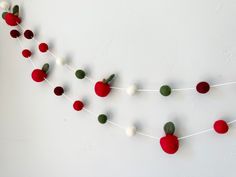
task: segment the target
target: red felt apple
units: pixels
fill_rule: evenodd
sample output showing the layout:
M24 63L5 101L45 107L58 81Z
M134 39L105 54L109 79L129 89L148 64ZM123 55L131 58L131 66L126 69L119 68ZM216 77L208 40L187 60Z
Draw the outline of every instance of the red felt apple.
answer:
M46 63L42 68L43 69L37 69L33 70L33 71L31 75L32 79L36 82L40 82L44 81L47 77L47 73L49 69L49 64Z
M169 122L165 124L164 129L164 130L166 134L166 136L162 137L160 140L160 144L164 152L168 153L169 154L173 154L177 152L179 148L179 144L178 137L174 135L175 129L175 125L171 122Z
M110 83L113 79L115 76L113 73L108 79L103 79L103 81L98 81L95 85L94 89L97 96L104 97L105 97L110 93L111 89Z
M16 15L15 15L12 13L6 13L4 17L6 23L10 26L16 26L21 23L21 19Z

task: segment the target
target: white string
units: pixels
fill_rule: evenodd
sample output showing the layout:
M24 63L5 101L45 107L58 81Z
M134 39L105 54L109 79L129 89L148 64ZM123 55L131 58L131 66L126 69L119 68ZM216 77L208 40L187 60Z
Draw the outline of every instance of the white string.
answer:
M211 129L208 129L198 132L188 135L178 138L178 140L181 140L189 138L195 136L199 135L213 131L213 128L209 128ZM136 133L142 136L144 136L155 140L159 140L159 137L157 137L138 131ZM234 82L229 82L221 84L212 85L211 87L217 87L231 85L236 84L236 80L235 82L233 81ZM123 130L125 130L126 129L122 126L112 121L108 120L107 122L113 126L119 128ZM160 90L152 89L140 89L137 91L144 92L156 92ZM86 108L84 108L82 109L94 117L98 117L96 116L98 115L91 111ZM172 89L173 91L177 91L192 90L196 88L181 88L179 89ZM45 80L48 84L50 87L54 88L53 84L47 79L45 77ZM65 94L62 95L69 101L72 102L74 100ZM119 90L123 90L127 88L117 87L111 87L111 88ZM37 68L31 58L29 59L34 68ZM17 38L21 48L23 49L23 46L20 40ZM236 120L232 120L231 122L228 122L228 125L232 124L236 122ZM56 55L49 51L51 55L57 58ZM94 82L93 80L87 77L86 77L89 81ZM18 25L23 29L24 29L19 23ZM70 69L73 70L75 70L71 67ZM33 39L38 42L35 38ZM66 67L68 67L69 65Z

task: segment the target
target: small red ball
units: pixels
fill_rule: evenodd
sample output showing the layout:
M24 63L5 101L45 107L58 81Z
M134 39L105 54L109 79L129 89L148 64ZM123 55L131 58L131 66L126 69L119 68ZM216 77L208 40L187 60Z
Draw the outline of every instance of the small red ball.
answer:
M24 33L25 38L28 39L32 39L34 37L34 33L30 30L26 30Z
M217 133L222 134L224 134L228 132L229 127L227 123L223 120L219 120L215 122L214 125L214 129Z
M31 57L32 53L30 50L26 49L25 49L22 51L22 55L26 58L27 58Z
M55 95L59 96L63 95L64 91L63 87L58 86L58 88L57 86L54 90Z
M47 75L43 70L39 69L35 69L35 71L34 69L31 75L32 79L36 82L40 82L44 81L47 76Z
M21 19L17 16L11 13L7 13L4 18L6 23L10 26L16 26L21 23Z
M207 94L205 93L209 92L210 88L210 85L206 82L201 82L197 84L196 88L197 92L198 92L202 94Z
M46 43L43 43L39 44L39 50L43 53L44 53L48 51L48 45Z
M81 111L83 109L84 105L82 101L77 100L77 101L74 102L73 107L76 111Z
M10 34L12 38L17 38L21 36L19 35L21 35L19 31L14 29L15 30L11 30L10 33Z

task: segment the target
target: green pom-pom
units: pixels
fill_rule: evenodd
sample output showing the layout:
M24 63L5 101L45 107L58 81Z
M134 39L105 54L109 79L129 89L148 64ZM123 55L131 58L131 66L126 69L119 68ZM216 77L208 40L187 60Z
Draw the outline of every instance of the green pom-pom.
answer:
M165 96L169 96L171 94L171 90L170 86L166 85L165 85L161 87L160 90L161 95Z
M15 5L12 10L13 14L17 16L19 15L19 6L17 5Z
M49 64L47 63L43 65L42 70L43 71L46 73L49 71Z
M2 17L5 21L5 16L7 13L8 12L4 12L2 13Z
M83 79L85 76L86 75L84 71L82 70L77 70L75 73L76 77L79 79Z
M170 134L170 135L174 134L175 130L175 126L173 122L167 122L164 127L164 130L166 134Z
M101 124L105 124L107 121L107 116L104 114L102 114L98 116L98 120Z

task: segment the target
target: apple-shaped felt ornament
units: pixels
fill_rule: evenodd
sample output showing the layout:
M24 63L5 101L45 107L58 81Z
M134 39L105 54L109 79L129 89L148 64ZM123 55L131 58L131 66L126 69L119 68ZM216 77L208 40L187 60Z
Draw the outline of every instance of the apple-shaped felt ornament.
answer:
M169 122L165 124L164 129L166 135L160 139L160 144L164 152L168 153L169 154L173 154L177 152L179 148L179 144L178 137L177 138L174 134L175 130L175 126L174 123L170 122Z
M115 76L113 73L108 79L104 79L101 81L96 82L94 89L97 96L104 97L105 97L110 93L111 89L110 83L113 79Z
M49 68L49 64L47 63L43 65L42 69L37 69L33 70L32 74L31 75L32 79L36 82L40 82L44 81L47 77L47 75Z
M16 26L21 23L21 18L19 18L19 6L17 5L13 7L13 9L12 13L8 12L4 12L2 16L7 24L10 26Z

